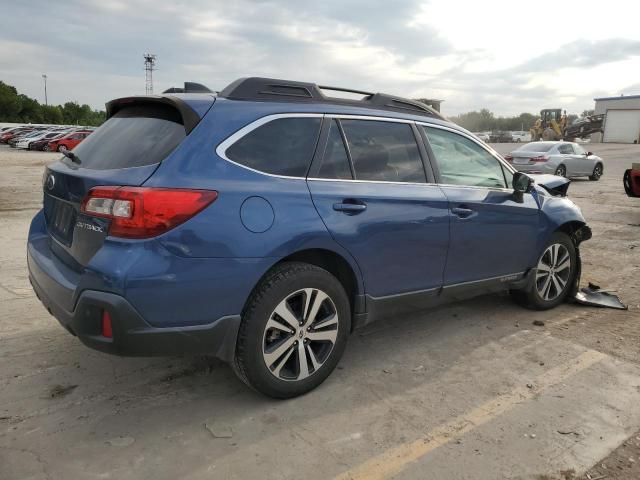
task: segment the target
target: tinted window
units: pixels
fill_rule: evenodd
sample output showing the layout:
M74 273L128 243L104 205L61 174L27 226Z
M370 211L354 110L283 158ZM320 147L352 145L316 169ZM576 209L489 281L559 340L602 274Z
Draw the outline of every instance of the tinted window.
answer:
M574 152L572 146L569 144L560 144L558 148L559 153L564 154L573 154Z
M74 149L74 153L81 160L81 167L100 170L134 167L159 163L175 149L186 136L185 130L178 112L171 108L163 105L145 105L128 107L119 111L96 130Z
M321 165L317 174L318 178L348 179L352 179L352 175L346 150L343 140L336 121L334 119L331 123L326 146Z
M506 188L506 184L501 164L496 158L473 141L455 133L439 129L423 127L426 133L440 173L440 183L454 185L476 186Z
M226 150L227 157L233 161L254 169L271 174L299 177L305 177L314 152L319 132L321 122L321 118L284 118L271 121L251 131Z
M546 152L550 150L556 143L550 142L533 142L520 147L515 151L525 151L542 152Z
M426 178L422 162L413 132L409 124L379 121L357 120L341 120L354 166L356 179L364 180L426 183Z

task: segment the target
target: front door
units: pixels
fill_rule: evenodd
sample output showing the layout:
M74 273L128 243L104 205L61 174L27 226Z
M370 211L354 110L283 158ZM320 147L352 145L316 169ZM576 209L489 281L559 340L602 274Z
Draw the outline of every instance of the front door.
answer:
M326 145L323 152L319 150L308 178L308 184L315 206L335 241L349 251L361 269L367 294L376 298L405 293L428 291L436 292L442 284L449 237L449 218L446 197L435 184L428 184L424 166L411 123L347 119L327 119L330 123L325 131Z
M511 278L524 272L535 264L538 253L539 208L534 198L528 193L518 198L511 187L512 173L488 150L472 139L452 131L433 127L423 127L435 162L439 184L449 202L451 220L449 253L444 278L445 286L491 279Z

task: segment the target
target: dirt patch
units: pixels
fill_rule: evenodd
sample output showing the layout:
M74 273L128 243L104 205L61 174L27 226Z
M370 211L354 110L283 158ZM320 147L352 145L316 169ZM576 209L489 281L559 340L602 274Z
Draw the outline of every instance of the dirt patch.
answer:
M599 462L584 475L579 480L636 480L640 479L640 431L638 431L607 457Z

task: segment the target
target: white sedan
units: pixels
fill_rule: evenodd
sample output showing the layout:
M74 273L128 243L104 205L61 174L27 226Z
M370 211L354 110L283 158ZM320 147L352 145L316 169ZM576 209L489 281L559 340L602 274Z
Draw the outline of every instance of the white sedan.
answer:
M578 143L558 141L541 141L525 144L504 157L518 170L527 173L553 174L565 177L572 177L587 176L590 180L597 181L603 175L603 160L591 152L585 151Z

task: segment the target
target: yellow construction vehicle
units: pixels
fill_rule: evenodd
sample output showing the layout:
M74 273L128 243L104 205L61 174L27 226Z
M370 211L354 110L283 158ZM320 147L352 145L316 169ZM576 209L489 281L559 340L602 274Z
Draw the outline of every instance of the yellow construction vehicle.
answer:
M536 120L535 124L531 127L530 132L532 141L547 140L562 140L565 136L565 132L567 125L566 109L563 114L560 109L543 109L540 113L540 117Z

